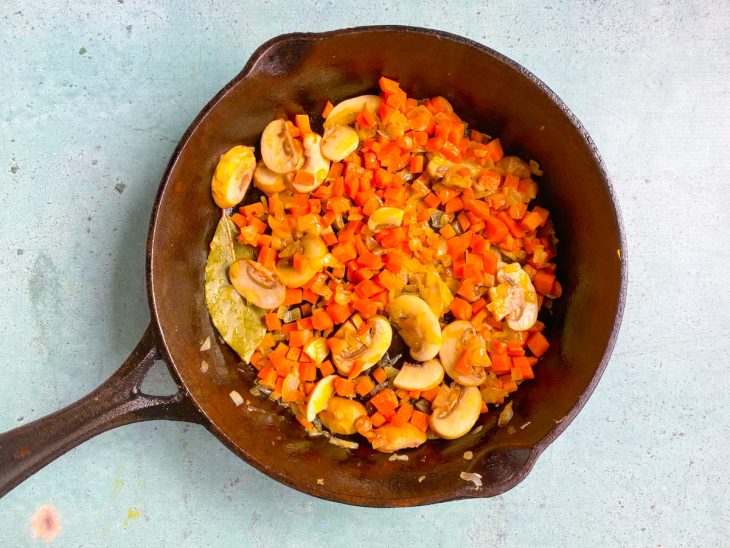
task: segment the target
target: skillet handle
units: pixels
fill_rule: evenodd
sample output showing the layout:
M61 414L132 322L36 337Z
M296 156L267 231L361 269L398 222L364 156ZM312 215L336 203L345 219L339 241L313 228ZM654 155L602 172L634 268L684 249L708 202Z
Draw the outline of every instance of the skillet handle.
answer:
M204 418L183 389L173 396L153 396L142 393L141 388L144 377L159 355L155 330L150 323L135 349L121 367L101 386L78 401L54 413L0 435L0 498L6 494L25 479L72 448L98 434L113 428L127 424L146 420L163 419L203 423Z

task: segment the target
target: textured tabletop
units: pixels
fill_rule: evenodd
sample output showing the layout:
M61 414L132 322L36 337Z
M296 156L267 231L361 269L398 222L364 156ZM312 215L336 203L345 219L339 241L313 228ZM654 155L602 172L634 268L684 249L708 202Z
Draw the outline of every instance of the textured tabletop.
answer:
M290 31L320 31L364 24L410 24L447 30L484 43L524 65L550 86L581 119L604 157L622 208L628 244L629 290L622 330L609 366L594 395L565 433L546 450L525 482L497 498L394 510L364 509L320 501L287 488L246 465L202 427L172 422L142 423L107 432L67 453L0 500L0 546L43 545L33 534L31 519L42 505L53 509L61 527L53 542L60 546L406 546L727 546L730 538L729 466L730 442L730 300L727 287L730 258L730 12L718 1L497 2L409 1L374 3L344 1L286 2L83 0L68 1L0 2L0 367L0 432L12 429L73 402L100 384L123 362L143 332L149 318L144 281L146 231L155 192L169 156L188 124L216 91L237 74L255 48L273 36ZM149 389L168 394L174 387L163 366L155 366Z

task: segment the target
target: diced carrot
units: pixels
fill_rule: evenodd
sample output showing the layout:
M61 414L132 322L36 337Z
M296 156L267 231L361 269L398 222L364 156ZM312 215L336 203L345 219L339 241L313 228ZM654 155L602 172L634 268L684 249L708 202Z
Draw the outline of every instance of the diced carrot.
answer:
M304 135L311 132L311 128L310 123L309 116L305 114L296 114L295 117L295 124L300 131L302 135Z
M415 155L411 157L409 168L409 172L413 174L423 172L424 168L424 157L421 155Z
M452 238L447 241L447 251L454 261L455 261L462 257L468 248L471 240L471 234L467 233Z
M370 399L370 403L381 413L388 419L392 418L395 413L395 410L398 404L398 399L394 392L389 388L385 388Z
M319 308L312 316L312 324L315 330L328 330L333 328L333 320L325 310Z
M424 432L428 429L429 421L429 415L418 410L413 410L410 420L411 425L412 424Z
M354 245L350 242L345 243L341 243L337 245L332 248L332 255L339 261L344 264L353 259L357 258L357 252Z
M375 387L374 382L367 376L362 376L357 381L355 390L357 394L363 397L370 393Z
M351 302L353 309L359 312L363 319L367 319L371 318L377 314L378 308L376 304L371 300L363 298L354 298Z
M502 382L503 386L503 387L508 393L512 393L516 391L518 387L518 386L515 381L514 381L506 376L502 377L499 377Z
M312 362L307 363L299 363L299 376L301 380L307 382L311 382L315 380L317 371L316 365Z
M533 278L533 283L536 290L544 295L552 295L552 290L556 280L554 273L550 272L545 269L540 269Z
M517 341L509 341L508 344L508 354L512 357L519 357L525 355L524 349L521 344Z
M455 230L454 229L451 224L446 224L439 230L439 234L445 239L449 239L453 238L456 234Z
M370 417L372 425L377 428L381 426L387 422L387 420L385 416L381 413L377 411L370 416Z
M412 405L406 401L403 401L399 407L396 413L392 418L391 421L394 426L401 426L407 423L410 419L412 415L414 410Z
M424 202L427 206L431 208L435 208L439 206L441 203L440 199L432 192L429 193L429 194L425 196L424 201Z
M334 368L332 364L329 360L324 360L319 366L320 371L323 377L329 376L330 375L334 373Z
M508 373L512 370L512 360L507 353L495 353L491 355L492 367L492 371L499 375L499 374Z
M272 312L266 314L264 318L266 326L269 331L280 330L282 325L281 322L276 313Z
M464 208L473 213L477 218L485 221L489 219L490 215L490 209L488 204L482 200L470 199L464 198Z
M496 275L497 272L498 258L497 254L490 251L485 251L483 254L483 268L485 273L493 275Z
M504 211L498 213L499 218L507 227L510 233L516 238L524 238L525 233L521 226Z
M333 108L333 104L329 101L328 100L322 112L322 118L326 119L329 114L332 110Z
M233 223L240 228L245 227L248 223L248 222L247 218L242 215L238 213L234 213L230 218Z
M269 359L276 372L280 376L284 376L290 371L292 362L284 355L280 354L270 353L269 355Z
M282 342L272 351L272 354L285 355L288 351L288 347L289 346Z
M334 387L335 391L339 396L346 397L355 395L355 382L352 381L339 376L336 376L334 382Z
M309 264L309 260L303 254L299 253L295 253L292 259L292 264L297 272L303 272L307 269Z
M512 373L517 369L520 373L521 379L529 380L534 378L534 373L527 357L514 357L513 360L513 366ZM513 378L513 380L519 380L514 378Z
M312 332L308 330L299 330L293 331L289 334L289 342L290 346L295 347L301 347L314 337L313 336Z
M462 210L464 206L464 203L462 199L458 197L454 197L444 204L444 211L449 214Z
M486 147L492 160L496 162L501 159L504 155L500 140L499 139L495 139L487 143Z
M261 247L258 257L258 262L269 269L273 269L276 262L277 254L272 248L268 247Z
M300 170L295 173L294 179L294 183L299 184L303 186L309 186L313 185L315 181L314 174L309 171Z
M546 337L540 332L533 332L527 340L527 346L530 350L535 356L540 357L546 353L549 347L549 343Z
M276 383L277 377L277 373L275 369L271 367L263 367L257 375L259 384L265 387L269 388L274 389Z
M396 81L385 77L384 75L379 78L379 85L382 91L386 93L392 93L399 90L399 83Z
M364 298L369 298L382 291L383 289L378 283L372 280L367 279L359 283L355 286L355 292L359 295Z
M503 221L496 217L490 215L486 220L486 233L488 240L494 244L497 244L503 241L509 232L508 228Z
M335 324L339 324L344 323L348 319L351 314L351 309L347 304L341 305L334 301L327 305L326 310L327 313Z
M456 318L462 320L470 320L472 313L472 308L470 303L458 297L454 298L450 305L449 309Z
M311 316L307 316L296 321L296 323L298 330L312 330L314 329ZM302 314L309 314L311 311L311 306L304 302L300 308Z
M387 380L387 375L385 371L382 367L378 367L373 370L372 375L378 384L381 384Z
M440 385L435 387L429 390L424 391L421 393L421 397L432 403L440 389Z
M285 299L283 305L291 305L298 304L302 302L302 288L286 288L286 294Z

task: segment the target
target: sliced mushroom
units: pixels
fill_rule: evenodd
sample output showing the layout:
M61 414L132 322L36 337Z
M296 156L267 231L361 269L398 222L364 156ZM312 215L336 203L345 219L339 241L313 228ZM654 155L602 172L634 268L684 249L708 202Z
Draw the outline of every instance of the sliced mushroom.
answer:
M365 108L374 113L379 109L382 99L376 95L362 95L342 101L333 107L323 124L325 128L336 125L349 125L353 123L357 114L361 112Z
M329 399L326 409L319 413L319 417L323 425L329 429L333 434L350 435L356 433L355 423L359 417L367 416L367 412L364 406L360 402L342 397L335 396Z
M451 388L452 396L456 393L456 397L450 397L446 405L436 405L437 400L435 400L429 424L434 433L445 439L456 439L470 431L478 419L482 405L482 397L477 387L462 387L455 383Z
M443 379L444 375L444 369L438 359L432 359L422 363L411 364L406 362L392 382L398 388L406 390L413 390L422 391L429 390L439 385Z
M498 271L497 278L499 284L489 290L490 303L488 307L497 321L507 318L507 324L513 331L523 331L532 327L536 323L538 312L537 295L529 276L517 262L505 266Z
M443 343L439 352L441 363L447 375L462 386L479 386L485 382L487 378L484 367L490 364L488 356L484 353L483 367L472 367L472 374L464 374L457 369L457 365L473 340L482 339L471 323L463 320L457 320L446 326L442 331Z
M427 441L426 433L409 422L399 426L395 426L391 424L386 424L378 428L365 433L364 435L370 442L375 450L386 453L391 453L399 450L418 447Z
M299 270L295 269L292 263L289 259L280 259L275 266L275 271L287 287L294 288L303 287L323 266L323 261L327 253L327 247L319 236L311 234L305 234L297 244L302 254L307 260L303 269Z
M400 227L403 221L404 213L403 209L392 207L380 207L372 213L368 220L368 228L373 232L377 232L381 230Z
M284 120L278 119L269 123L264 130L261 137L260 148L262 158L267 168L276 173L285 174L295 169L300 161L300 155L294 143L294 140Z
M425 170L431 178L439 181L439 183L445 186L462 190L473 187L478 190L483 191L482 185L479 184L479 176L484 168L478 164L472 162L466 161L459 163L453 162L437 154L432 154Z
M274 172L267 167L263 161L260 161L256 167L253 176L254 185L260 190L266 194L269 195L286 190L286 179L284 175Z
M332 354L332 360L339 373L345 376L349 375L356 363L361 371L367 370L378 362L387 351L392 341L392 327L386 318L376 315L370 320L371 328L361 335L359 328L351 318L338 330L333 337L343 339L348 343L344 351Z
M211 181L211 188L214 201L219 208L226 209L235 206L242 201L249 186L256 166L256 162L253 149L245 146L235 146L221 156Z
M426 361L435 357L438 353L442 343L442 336L438 319L429 306L423 299L413 295L401 295L393 300L388 306L387 310L392 323L397 327L400 335L409 347L412 358L418 361Z
M331 162L322 156L321 146L322 137L315 133L307 133L303 139L304 154L306 159L305 165L298 170L309 174L309 178L311 182L305 184L298 182L296 176L293 177L292 186L297 192L304 193L312 192L322 184L326 178Z
M322 138L321 147L322 155L326 158L332 161L341 161L357 149L359 142L359 138L356 131L352 127L348 126L337 125L327 127Z
M228 273L231 283L238 293L250 303L264 309L273 309L282 305L285 299L286 287L275 273L258 263L247 259L239 259L230 266Z

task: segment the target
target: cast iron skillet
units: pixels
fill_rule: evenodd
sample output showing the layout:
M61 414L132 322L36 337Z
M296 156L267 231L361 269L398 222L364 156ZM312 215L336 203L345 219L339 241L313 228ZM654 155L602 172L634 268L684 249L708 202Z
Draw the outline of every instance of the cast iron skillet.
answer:
M606 365L620 325L626 286L626 257L618 208L597 150L578 120L547 86L521 66L489 48L452 34L410 27L381 26L340 30L318 34L290 34L271 39L255 52L241 73L215 96L192 123L175 150L159 189L148 234L146 273L151 322L137 347L121 368L97 390L64 409L0 436L0 496L67 450L105 430L133 422L155 419L185 420L202 424L246 462L286 485L315 496L344 503L385 507L418 505L465 498L495 496L513 487L527 475L540 453L567 427L591 394ZM455 441L432 441L409 453L409 461L392 461L363 444L350 454L320 438L308 438L303 429L275 404L248 396L252 374L236 372L239 360L227 346L220 343L205 306L203 279L208 245L220 215L210 196L210 178L219 155L235 144L257 145L260 132L276 114L309 113L317 124L323 103L375 91L380 74L398 79L411 97L445 96L472 126L500 136L507 151L538 160L547 174L541 180L540 201L551 210L559 237L559 276L565 291L547 322L551 349L537 367L537 378L516 392L513 432L495 426L495 413L482 416L481 429ZM141 381L156 358L165 359L180 391L169 398L142 394ZM258 408L234 407L228 395L235 388ZM481 473L483 485L480 489L458 478L462 471ZM200 345L209 336L213 342L211 350L201 354ZM202 358L212 365L206 375L199 371ZM461 457L468 449L475 454L470 462Z

